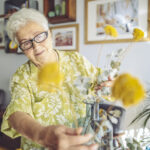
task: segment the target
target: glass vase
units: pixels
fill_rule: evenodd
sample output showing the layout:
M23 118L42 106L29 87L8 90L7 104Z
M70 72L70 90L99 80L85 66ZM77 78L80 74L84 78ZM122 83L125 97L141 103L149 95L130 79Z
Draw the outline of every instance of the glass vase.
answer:
M91 144L95 143L99 144L99 146L98 150L113 150L113 129L112 125L107 118L107 112L102 109L99 108L99 103L97 102L93 102L95 103L86 103L86 118L84 124L84 131L83 129L84 134L90 133L93 134L93 138L87 143L85 144Z

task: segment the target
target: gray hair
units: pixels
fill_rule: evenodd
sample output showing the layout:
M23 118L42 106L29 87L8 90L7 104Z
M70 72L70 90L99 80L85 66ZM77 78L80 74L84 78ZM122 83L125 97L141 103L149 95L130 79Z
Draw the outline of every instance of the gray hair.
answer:
M23 8L21 9L10 16L6 26L6 30L9 37L12 41L18 43L18 41L16 37L16 34L19 29L23 26L25 25L30 21L35 22L43 26L45 30L48 30L48 22L46 18L43 14L36 10L31 8Z

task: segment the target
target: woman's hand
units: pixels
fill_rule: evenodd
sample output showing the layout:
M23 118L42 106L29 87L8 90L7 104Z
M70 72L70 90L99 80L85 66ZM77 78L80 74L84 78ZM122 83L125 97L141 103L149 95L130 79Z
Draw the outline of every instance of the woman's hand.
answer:
M29 115L27 113L18 111L16 112L14 112L9 118L9 122L12 127L21 134L27 138L28 138L35 142L44 146L45 147L49 148L49 150L96 150L98 145L91 145L89 146L83 145L90 140L91 136L89 135L80 135L82 131L81 127L77 129L69 128L65 126L61 125L43 126Z
M85 143L89 141L91 137L91 135L80 135L82 131L82 129L80 128L77 129L69 128L65 126L59 125L54 125L56 126L51 126L45 127L43 128L40 134L40 143L46 147L50 148L48 149L51 150L85 150L96 150L98 146L99 145L92 145L88 146L82 145Z
M54 125L56 126L48 126L43 128L40 133L39 138L39 143L48 148L50 149L48 150L96 150L98 147L99 146L95 144L88 146L83 144L89 141L92 136L90 135L80 135L82 131L82 128L75 129L66 127L67 126L58 125Z
M95 87L96 92L97 91L101 89L103 87L112 87L114 80L113 80L108 77L108 80L103 82Z

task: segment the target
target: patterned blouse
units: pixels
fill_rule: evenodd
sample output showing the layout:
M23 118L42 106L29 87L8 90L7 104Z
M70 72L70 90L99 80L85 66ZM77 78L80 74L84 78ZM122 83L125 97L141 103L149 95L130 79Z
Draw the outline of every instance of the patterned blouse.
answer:
M3 117L3 121L1 129L3 133L4 133L12 138L22 136L10 126L8 122L8 119L11 114L17 111L25 112L27 113L44 126L62 124L60 125L65 125L69 127L73 127L74 122L74 118L80 118L85 116L85 105L83 102L84 96L74 85L74 81L80 76L90 77L92 81L95 81L97 76L100 71L97 69L87 60L77 52L73 52L55 51L58 53L59 57L60 70L62 71L65 76L65 79L62 86L61 90L56 91L51 93L46 91L40 91L36 85L38 69L31 61L27 62L20 67L13 76L10 84L11 90L11 101L7 108L5 113ZM24 150L45 150L41 146L24 137L21 137L21 148ZM72 110L70 106L71 101L73 108Z

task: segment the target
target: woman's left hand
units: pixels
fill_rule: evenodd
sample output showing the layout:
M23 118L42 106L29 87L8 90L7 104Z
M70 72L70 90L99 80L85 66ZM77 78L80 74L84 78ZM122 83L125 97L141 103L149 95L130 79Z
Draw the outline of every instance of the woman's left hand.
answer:
M95 87L96 92L97 91L101 89L103 88L101 87L112 87L114 80L113 80L108 77L108 80L103 82Z

